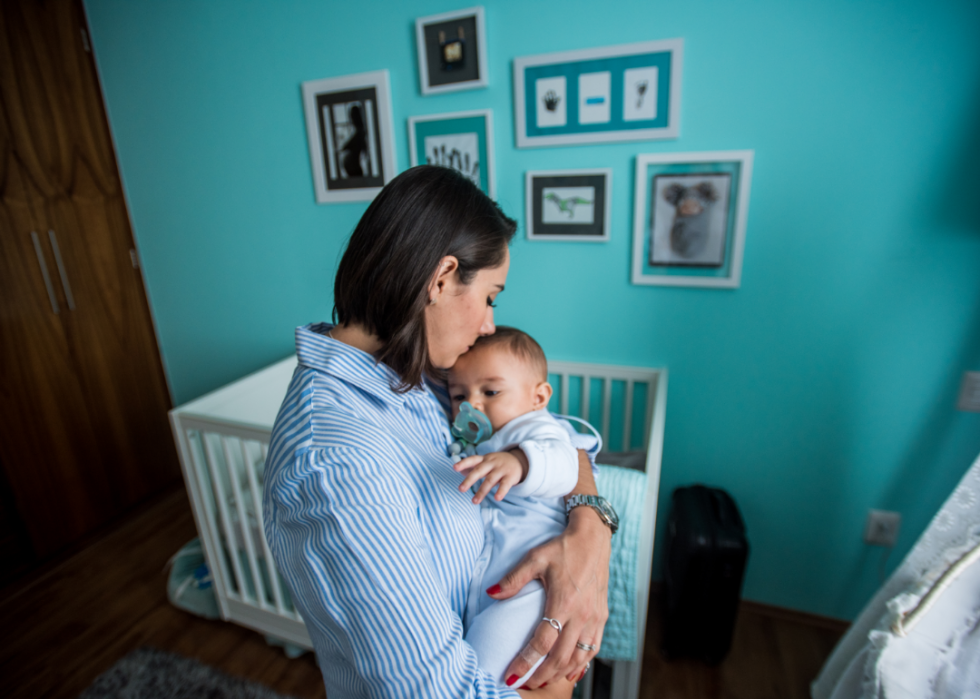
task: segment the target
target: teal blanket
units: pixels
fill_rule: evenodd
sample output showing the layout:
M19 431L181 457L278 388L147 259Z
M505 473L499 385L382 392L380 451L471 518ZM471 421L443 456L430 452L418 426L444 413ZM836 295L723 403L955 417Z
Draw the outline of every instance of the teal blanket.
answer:
M637 659L637 564L642 512L647 484L646 474L635 470L615 466L599 465L598 487L601 495L610 501L620 518L620 526L612 541L608 597L609 615L598 656L604 660L616 660L633 661Z

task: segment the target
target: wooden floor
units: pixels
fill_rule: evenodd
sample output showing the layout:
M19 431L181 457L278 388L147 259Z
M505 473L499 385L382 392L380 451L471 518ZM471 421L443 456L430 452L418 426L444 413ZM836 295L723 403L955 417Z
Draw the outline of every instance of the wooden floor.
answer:
M114 662L136 647L148 645L188 656L233 675L245 677L295 697L325 697L321 675L311 654L289 661L278 648L268 647L261 635L225 622L202 620L175 608L167 603L165 565L169 557L196 534L187 499L182 490L159 499L100 540L48 570L3 589L0 603L0 672L5 697L75 697ZM659 653L660 625L654 602L649 625L641 697L663 699L803 699L809 696L808 686L843 631L843 625L747 603L740 612L732 653L719 668L709 668L694 662L666 662Z

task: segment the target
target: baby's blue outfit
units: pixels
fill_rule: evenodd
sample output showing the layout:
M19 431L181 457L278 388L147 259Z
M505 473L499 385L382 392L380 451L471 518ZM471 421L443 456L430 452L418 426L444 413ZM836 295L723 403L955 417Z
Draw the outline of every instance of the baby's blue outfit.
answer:
M486 589L497 583L516 566L529 550L562 534L567 524L563 497L573 490L578 480L578 449L586 449L593 461L599 446L596 437L577 433L569 423L557 419L544 409L527 413L511 420L488 440L476 446L475 453L484 454L520 447L529 461L528 473L523 482L513 487L502 501L496 501L491 493L481 504L485 533L484 547L476 562L468 597L464 623L465 639L476 651L481 667L500 682L504 682L503 673L527 643L544 615L545 593L540 581L533 580L514 597L499 602L486 595ZM518 687L535 670L536 666L513 687Z

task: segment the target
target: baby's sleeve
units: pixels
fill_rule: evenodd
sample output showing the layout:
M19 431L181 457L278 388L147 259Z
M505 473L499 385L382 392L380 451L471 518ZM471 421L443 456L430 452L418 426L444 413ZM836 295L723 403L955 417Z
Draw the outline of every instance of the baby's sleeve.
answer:
M578 480L578 452L567 438L546 438L542 439L528 439L518 443L519 447L527 457L529 465L527 476L524 481L511 488L510 494L521 497L538 498L563 497L574 489Z

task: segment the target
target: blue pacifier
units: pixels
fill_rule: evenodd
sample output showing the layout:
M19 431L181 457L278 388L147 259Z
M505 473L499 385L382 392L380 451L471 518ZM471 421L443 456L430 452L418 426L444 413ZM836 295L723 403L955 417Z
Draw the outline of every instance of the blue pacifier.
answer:
M456 439L449 448L454 462L461 460L461 453L466 446L478 444L485 441L491 437L494 432L488 417L483 413L475 408L468 402L463 402L451 428L451 433Z

